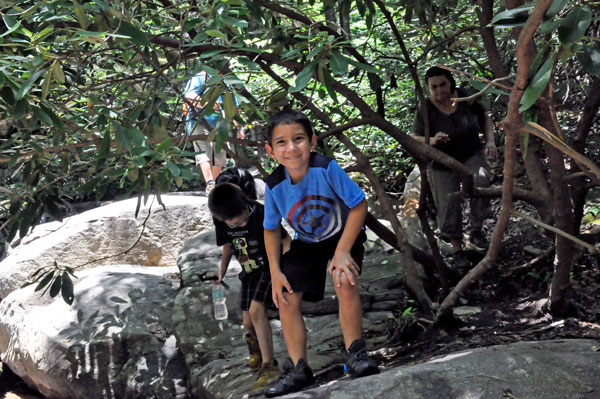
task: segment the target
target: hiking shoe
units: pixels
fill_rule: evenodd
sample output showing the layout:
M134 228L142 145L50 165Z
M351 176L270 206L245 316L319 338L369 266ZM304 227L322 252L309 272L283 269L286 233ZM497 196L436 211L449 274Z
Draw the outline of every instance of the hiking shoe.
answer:
M269 362L262 365L259 372L258 377L254 384L251 387L252 390L256 390L265 388L271 386L275 381L281 374L276 362L273 358L273 360Z
M465 251L461 250L456 252L453 255L453 259L454 267L459 271L464 271L465 269L469 269L471 265L471 263L466 254Z
M273 385L265 390L265 396L268 398L285 395L286 394L300 391L312 387L316 382L312 371L303 359L299 360L296 366L293 366L291 359L287 358L283 366L284 371L274 383Z
M475 249L483 251L488 249L489 247L489 242L481 230L475 230L470 233L469 242L471 247Z
M246 334L245 338L248 348L250 356L248 363L249 369L256 370L260 368L262 363L262 358L258 341L250 334Z
M215 186L215 181L213 180L208 180L210 181L206 182L205 192L205 196L207 196L208 197L210 193Z
M345 371L353 378L357 378L375 374L378 374L380 371L377 365L373 360L369 358L366 349L364 340L360 339L353 342L347 351L344 347L342 350L342 354L345 364Z

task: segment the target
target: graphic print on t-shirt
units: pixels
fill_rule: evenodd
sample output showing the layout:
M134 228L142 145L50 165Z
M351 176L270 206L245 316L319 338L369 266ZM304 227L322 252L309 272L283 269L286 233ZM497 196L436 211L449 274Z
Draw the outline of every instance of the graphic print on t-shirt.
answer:
M251 273L255 269L259 267L255 261L249 258L248 251L247 252L248 245L245 237L240 237L233 240L233 244L234 248L238 251L237 254L237 259L243 268L246 273Z
M338 202L330 198L318 195L308 195L294 205L290 210L287 216L287 221L294 229L302 234L315 237L317 241L321 241L333 236L341 230L341 210Z

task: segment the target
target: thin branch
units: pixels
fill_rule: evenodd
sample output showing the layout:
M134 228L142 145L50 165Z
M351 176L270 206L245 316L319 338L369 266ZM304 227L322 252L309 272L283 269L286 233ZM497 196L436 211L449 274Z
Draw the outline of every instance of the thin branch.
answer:
M544 228L569 240L583 247L588 250L591 254L595 254L600 253L600 250L592 245L562 230L537 220L521 212L517 211L513 209L512 212L513 215L518 216L534 224Z
M154 194L152 201L148 210L148 213L142 225L142 230L134 244L126 250L119 253L92 260L82 264L73 267L73 269L77 269L93 263L120 256L124 255L130 252L140 241L142 237L146 227L147 222L151 214L152 206L156 197Z
M488 83L482 90L470 96L466 97L464 97L452 98L452 102L455 103L474 100L476 98L486 93L493 85L492 83ZM496 83L500 82L501 81L510 79L514 78L514 75L510 75L505 77L492 80L491 82Z

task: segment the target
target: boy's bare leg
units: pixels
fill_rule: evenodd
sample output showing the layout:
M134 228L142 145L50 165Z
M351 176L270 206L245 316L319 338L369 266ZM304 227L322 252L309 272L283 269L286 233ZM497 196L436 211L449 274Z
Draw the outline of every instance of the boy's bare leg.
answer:
M259 345L263 364L267 363L273 359L273 347L271 326L268 319L265 306L263 303L256 301L251 301L249 312Z
M338 298L339 306L339 315L340 323L346 349L348 350L350 346L354 341L362 338L362 309L359 295L358 282L352 286L344 273L341 278L341 287L334 286L336 294Z
M244 311L242 312L243 324L244 326L247 331L252 337L256 338L257 334L255 330L253 322L251 318L250 313L249 311Z
M300 358L307 361L306 341L307 343L304 320L300 310L300 302L302 297L302 293L293 292L295 293L282 293L287 301L287 305L281 300L279 307L280 318L283 332L289 356L295 366Z

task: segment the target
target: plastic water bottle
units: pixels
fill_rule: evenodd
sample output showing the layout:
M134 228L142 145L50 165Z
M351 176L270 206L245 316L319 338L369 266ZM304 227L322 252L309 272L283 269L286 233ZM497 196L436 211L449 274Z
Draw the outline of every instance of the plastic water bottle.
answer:
M223 320L228 318L228 312L226 304L226 300L223 286L219 284L214 284L212 290L212 295L214 306L214 316L216 320Z

